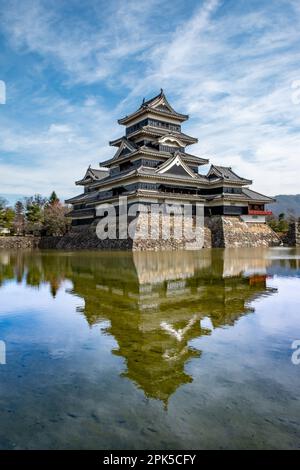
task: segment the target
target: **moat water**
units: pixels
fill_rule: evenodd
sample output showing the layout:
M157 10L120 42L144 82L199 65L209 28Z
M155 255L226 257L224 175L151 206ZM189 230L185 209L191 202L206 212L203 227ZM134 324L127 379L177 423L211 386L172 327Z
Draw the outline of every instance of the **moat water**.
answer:
M205 250L197 252L138 253L60 252L0 252L0 402L0 449L6 449L236 449L294 449L300 447L300 354L292 346L293 342L300 339L300 249L275 248L271 249L249 249Z

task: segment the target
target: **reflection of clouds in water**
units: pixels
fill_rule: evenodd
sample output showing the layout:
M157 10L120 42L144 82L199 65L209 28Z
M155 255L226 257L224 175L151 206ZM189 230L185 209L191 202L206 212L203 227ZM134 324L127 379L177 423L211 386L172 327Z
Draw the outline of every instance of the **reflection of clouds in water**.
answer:
M256 383L258 390L261 385L267 388L267 384L271 384L269 390L278 388L288 394L291 384L295 382L295 391L297 379L296 374L290 374L291 360L291 343L293 339L300 338L300 301L299 278L277 278L267 280L267 287L278 289L273 295L259 297L249 304L254 309L255 315L242 316L235 324L235 328L215 329L209 338L205 337L197 338L190 343L195 347L203 349L213 362L216 370L221 369L230 370L230 374L241 374L241 370L247 371L247 381ZM189 365L189 372L193 373L197 367L195 363Z
M274 296L270 296L266 301L268 302L268 307L262 314L257 317L256 322L263 330L265 334L271 335L276 333L280 336L283 336L285 330L293 330L299 324L300 312L300 296L299 279L291 277L276 277L268 279L267 286L275 288L279 291ZM265 300L262 299L258 299L256 305Z
M161 322L161 328L174 337L180 342L183 340L185 335L195 323L197 320L197 316L194 315L188 322L186 326L182 328L176 330L172 325L166 322Z
M211 319L208 317L203 317L205 318L201 319L200 324L201 328L207 329L208 330L212 330L214 329Z
M25 283L19 284L9 283L1 288L0 319L3 328L10 320L13 316L15 325L19 324L22 330L11 330L10 336L19 343L26 342L37 342L41 344L47 343L47 350L50 355L57 359L64 356L80 347L80 335L83 341L85 336L86 323L79 315L74 317L74 312L78 306L84 308L84 300L69 294L68 291L71 291L72 283L69 281L64 281L55 298L52 296L48 285L43 284L39 288L26 286ZM62 339L63 337L63 348L61 348ZM72 336L72 332L77 333Z
M274 447L276 433L281 425L280 443L284 437L298 446L291 421L295 419L298 369L291 363L291 339L300 326L299 315L290 309L298 304L297 279L281 278L268 279L262 271L264 267L255 250L212 251L189 254L111 254L99 253L49 254L37 252L28 255L6 256L0 267L2 303L0 307L1 336L16 348L12 353L17 360L9 363L12 371L3 402L13 399L17 410L14 424L17 428L19 441L39 443L42 435L49 442L52 430L53 446L59 441L69 445L75 432L75 440L87 447L118 443L159 446L162 441L181 449L183 435L190 447L215 442L230 446L233 439L242 446L246 443L266 442L266 447ZM43 433L36 423L36 417L48 427ZM18 272L22 279L17 286L13 281ZM9 429L10 423L1 414L2 422ZM147 434L146 422L156 431ZM5 312L11 306L6 323ZM27 440L29 428L32 433Z
M23 263L22 256L12 258L11 263L14 267L21 266L26 271L21 287L28 296L25 304L35 312L43 315L35 315L41 325L41 341L47 341L47 350L53 360L60 361L73 357L83 348L88 349L84 342L99 341L95 354L110 344L109 352L124 359L124 374L150 397L162 400L166 403L171 395L183 384L192 382L194 376L186 373L185 368L192 358L200 358L205 336L210 335L215 338L222 337L224 327L231 331L233 326L242 324L241 320L243 316L254 311L248 307L249 302L256 307L257 303L250 300L273 292L266 289L266 267L270 262L264 254L269 250L203 250L198 252L130 253L109 254L105 253L75 253L70 256L38 253L31 254ZM21 303L15 304L15 308L23 312ZM240 343L238 338L232 342L235 347ZM54 291L55 297L50 296L49 287ZM47 338L47 327L51 332L51 338ZM54 306L55 312L47 316ZM250 271L259 275L250 276ZM26 289L25 282L30 283Z
M56 310L58 312L72 312L74 305L84 305L84 301L69 295L66 302L66 294L63 290L65 289L71 291L72 284L71 281L64 281L63 288L54 299L50 294L48 285L44 284L38 287L31 287L26 285L25 283L19 284L12 282L6 284L0 288L1 290L0 315L16 314L17 311L20 316L24 311L27 315L29 311L32 315L47 313L48 310L52 310L52 304L55 304Z

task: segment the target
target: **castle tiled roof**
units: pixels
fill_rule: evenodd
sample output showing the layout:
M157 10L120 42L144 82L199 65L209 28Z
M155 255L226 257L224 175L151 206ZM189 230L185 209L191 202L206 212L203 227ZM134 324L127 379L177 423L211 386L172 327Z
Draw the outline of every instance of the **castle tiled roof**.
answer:
M166 136L164 135L169 134L179 139L187 144L197 143L198 139L184 133L180 131L180 132L174 130L170 132L170 130L166 128L163 128L149 125L145 125L130 134L130 139L139 135L144 135L156 137L159 136ZM116 139L115 141L110 142L110 145L119 145L120 139Z
M249 189L250 188L243 188L243 191L242 191L245 195L247 197L252 200L259 201L263 201L269 203L275 202L275 199L264 195L262 194Z
M98 191L89 191L91 192L82 193L77 196L70 198L65 201L67 204L71 204L86 203L90 202L96 199L97 199L98 193Z
M214 165L211 165L210 169L207 175L208 179L214 176L217 178L221 178L225 181L232 182L238 182L246 184L252 184L252 181L241 177L234 172L231 167L227 167Z
M259 202L267 204L275 201L274 199L256 192L247 188L243 188L241 193L228 193L215 195L211 195L206 197L207 200L213 200L220 199L240 201L247 202Z
M208 163L209 163L209 159L201 157L199 157L195 155L184 152L180 152L180 151L178 152L183 160L188 160L189 162L193 162L192 161L199 165L204 165Z
M154 97L146 101L144 99L139 109L131 114L124 117L118 120L118 124L126 124L140 115L145 113L147 111L161 115L167 117L172 117L179 120L179 121L183 121L187 120L189 116L184 114L179 113L174 110L169 103L162 89L161 89L160 93Z
M76 181L76 185L82 185L86 183L88 181L93 181L100 180L106 177L109 173L109 169L105 168L106 167L101 167L101 169L96 169L92 168L89 166L84 176L81 180Z

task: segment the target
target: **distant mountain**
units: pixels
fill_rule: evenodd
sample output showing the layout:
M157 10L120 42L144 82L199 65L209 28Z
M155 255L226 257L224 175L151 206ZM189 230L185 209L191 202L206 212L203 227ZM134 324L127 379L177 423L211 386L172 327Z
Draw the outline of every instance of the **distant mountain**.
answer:
M274 196L277 202L273 204L268 205L268 209L272 210L274 215L277 216L281 213L285 213L287 215L292 214L297 217L300 217L300 194L296 194L298 195L278 195Z

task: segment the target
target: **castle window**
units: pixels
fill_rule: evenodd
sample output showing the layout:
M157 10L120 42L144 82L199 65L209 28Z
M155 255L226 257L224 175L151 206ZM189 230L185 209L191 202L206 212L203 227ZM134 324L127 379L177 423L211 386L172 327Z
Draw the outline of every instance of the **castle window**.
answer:
M241 188L231 187L224 187L223 190L224 193L235 194L241 194L242 190Z

